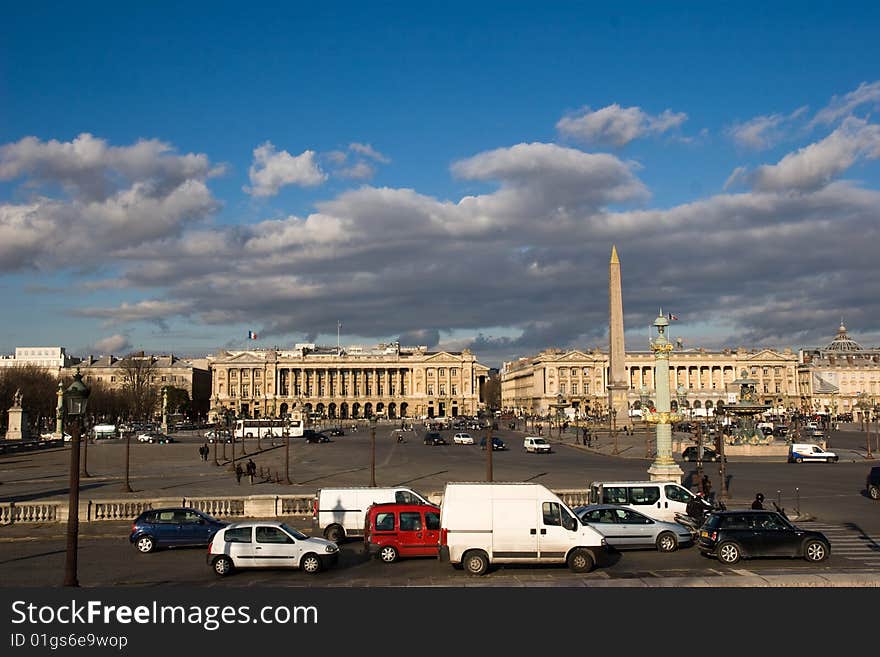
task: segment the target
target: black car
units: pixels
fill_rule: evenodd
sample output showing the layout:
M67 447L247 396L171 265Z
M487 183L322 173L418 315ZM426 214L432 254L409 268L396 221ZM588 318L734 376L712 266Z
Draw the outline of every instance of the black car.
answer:
M868 496L874 500L880 500L880 466L873 466L867 477L866 488Z
M689 446L682 451L682 459L685 461L698 461L698 446ZM703 447L703 456L702 460L705 462L714 462L719 461L721 457L714 449L704 446Z
M324 433L307 430L304 434L305 442L310 444L327 443L331 442L330 438Z
M494 436L492 438L492 443L493 451L498 451L506 449L506 444L500 439ZM486 439L487 438L483 437L480 442L481 449L486 450Z
M444 445L448 444L446 440L442 437L442 435L436 432L428 432L425 436L423 443L426 445L436 446L437 445Z
M184 546L205 546L211 543L215 533L230 523L218 520L194 508L180 507L172 508L151 509L140 514L134 521L132 525L129 540L139 552L148 553L159 547Z
M331 436L344 436L345 434L344 430L339 427L335 427L337 428L332 428L326 431Z
M700 529L698 547L703 554L716 557L726 565L733 565L743 558L776 557L803 558L811 562L821 562L830 555L830 543L822 532L804 530L794 525L779 512L758 510L717 511L711 514Z

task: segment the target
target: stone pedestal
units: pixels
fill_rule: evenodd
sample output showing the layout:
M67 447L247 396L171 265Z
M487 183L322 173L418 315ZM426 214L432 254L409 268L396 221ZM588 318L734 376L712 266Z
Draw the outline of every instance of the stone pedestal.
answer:
M8 410L8 425L6 436L6 440L27 440L30 438L27 426L27 415L24 409L20 407L14 406Z
M673 481L680 484L684 474L680 467L674 462L667 464L654 462L648 470L650 481Z

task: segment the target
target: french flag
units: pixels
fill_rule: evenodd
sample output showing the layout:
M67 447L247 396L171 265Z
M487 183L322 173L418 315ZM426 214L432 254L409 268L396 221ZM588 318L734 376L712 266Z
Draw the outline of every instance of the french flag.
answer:
M676 315L669 313L668 316L668 320L671 321L676 321L679 319Z
M255 340L258 338L257 333L253 331L248 331L248 339Z

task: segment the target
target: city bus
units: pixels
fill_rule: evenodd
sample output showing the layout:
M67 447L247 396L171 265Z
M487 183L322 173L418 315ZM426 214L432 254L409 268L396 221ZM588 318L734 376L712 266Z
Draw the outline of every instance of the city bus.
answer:
M303 436L303 424L301 420L295 419L286 420L270 418L244 418L236 421L234 432L234 436L238 439L249 438L260 438L283 437L285 425L288 429L288 434L292 437Z

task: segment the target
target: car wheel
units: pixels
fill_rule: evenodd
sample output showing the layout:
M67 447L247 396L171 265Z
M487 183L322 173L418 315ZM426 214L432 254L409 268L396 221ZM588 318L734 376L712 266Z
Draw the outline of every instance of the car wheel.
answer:
M814 562L820 562L826 559L828 555L828 549L825 543L820 540L815 539L807 542L804 547L804 557L807 561Z
M828 457L826 461L828 462L826 463L832 463L834 462L834 458L832 457Z
M483 575L488 571L489 561L485 554L481 552L470 552L465 555L463 563L466 570L470 575L479 576Z
M145 554L154 551L156 546L155 541L152 537L147 535L142 535L136 540L135 545L138 551Z
M591 571L594 565L594 560L589 551L583 548L577 548L570 553L567 560L567 564L570 570L576 573L585 573Z
M801 463L803 462L803 458L799 457L798 456L795 460L795 462L800 464Z
M728 565L734 565L741 559L741 553L739 547L733 543L726 542L718 546L717 553L719 560Z
M677 548L677 540L674 534L671 532L666 531L661 533L656 540L657 549L661 552L674 552Z
M319 557L313 553L309 553L302 558L300 564L301 569L308 574L315 574L320 572L322 565Z
M398 552L394 547L390 546L383 546L379 552L379 557L382 562L387 563L391 563L395 562L398 558Z
M212 565L214 572L219 576L227 576L233 571L233 562L228 556L219 556L214 561Z
M871 499L876 500L880 500L880 487L875 485L871 485L868 489L868 495Z
M324 534L326 539L335 543L339 542L345 537L345 533L342 527L338 525L331 525L325 530Z

